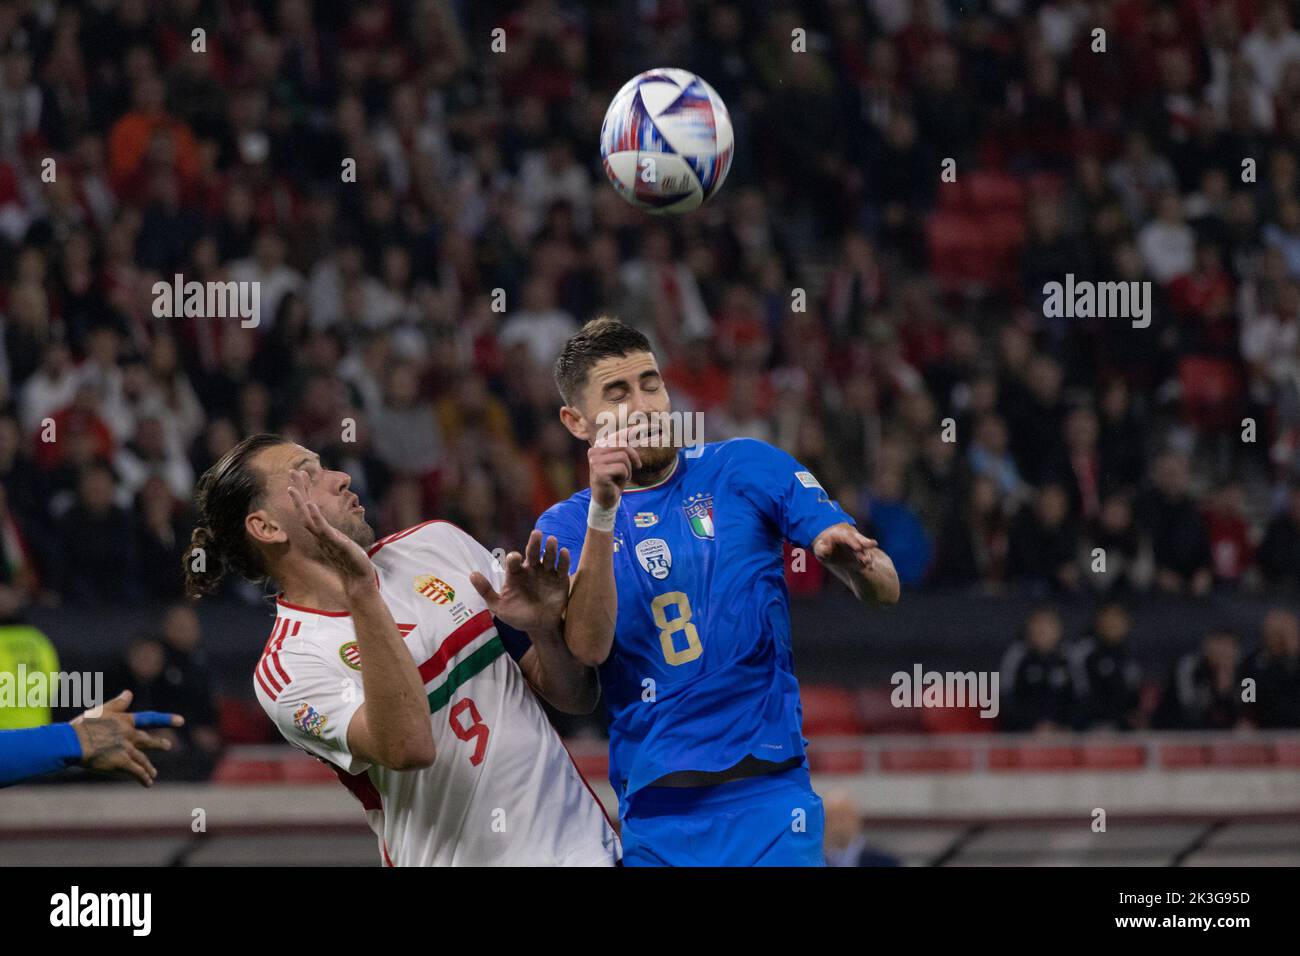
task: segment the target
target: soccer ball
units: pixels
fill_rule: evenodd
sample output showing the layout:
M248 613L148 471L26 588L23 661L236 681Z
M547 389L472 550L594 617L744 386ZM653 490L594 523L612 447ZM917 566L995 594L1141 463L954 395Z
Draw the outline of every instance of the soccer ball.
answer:
M626 83L613 99L605 115L601 133L601 155L605 172L618 193L633 206L654 214L679 214L695 209L720 189L730 168L735 138L726 105L708 83L687 70L665 68L645 71Z

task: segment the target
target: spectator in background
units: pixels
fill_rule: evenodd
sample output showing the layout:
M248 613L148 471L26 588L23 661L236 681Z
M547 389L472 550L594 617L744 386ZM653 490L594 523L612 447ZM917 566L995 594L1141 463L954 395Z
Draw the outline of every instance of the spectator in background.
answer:
M209 659L202 643L200 621L194 608L188 603L181 602L170 605L164 613L161 633L164 658L162 678L166 688L165 698L169 707L186 707L187 723L179 735L190 745L211 759L215 759L222 745L218 727L218 718Z
M183 583L182 562L185 558L192 528L184 501L175 496L161 477L151 476L144 481L134 499L133 510L136 517L137 543L142 588L154 599L174 599L181 595Z
M121 480L122 491L126 497L134 497L150 478L161 478L175 497L181 501L188 500L193 492L195 477L190 462L181 449L170 440L164 421L159 415L151 414L138 418L134 433L126 444L120 448L114 461L114 466Z
M1259 549L1259 564L1269 588L1288 593L1293 593L1300 589L1300 482L1292 484L1287 494L1286 507L1269 521L1264 537Z
M1078 558L1079 540L1078 528L1070 514L1070 503L1065 488L1058 484L1047 484L1037 491L1031 506L1021 507L1011 527L1009 560L1013 577L1030 585L1037 594L1047 590L1057 593L1075 593L1081 588L1081 571Z
M1040 608L1031 614L1025 624L1023 637L1008 647L999 669L1002 699L1000 724L1005 730L1037 733L1067 730L1075 724L1077 703L1068 662L1061 649L1061 623L1057 612L1050 608Z
M28 435L36 435L40 429L42 421L70 405L77 392L79 377L69 349L63 342L53 341L45 348L40 367L22 384L20 404L21 411L19 421L24 433Z
M130 512L114 504L115 479L110 467L97 460L84 468L78 478L76 502L58 521L57 534L60 544L59 591L70 600L81 604L127 603L139 600L142 594L137 558L135 530Z
M1213 495L1204 515L1216 583L1228 588L1236 587L1253 561L1253 547L1250 538L1250 529L1245 510L1245 492L1241 482L1231 481L1220 487Z
M396 473L419 476L426 475L439 467L442 450L442 439L433 407L420 398L418 381L415 371L409 364L399 363L390 367L387 372L383 407L373 417L374 446L377 456Z
M860 813L850 794L843 790L832 790L824 799L825 825L825 851L827 867L846 867L899 866L900 862L896 857L871 847L868 842Z
M1142 548L1140 534L1134 519L1131 497L1127 492L1117 492L1104 499L1096 526L1090 536L1090 547L1087 559L1090 573L1084 578L1098 592L1115 595L1124 595L1142 590L1143 581L1141 568ZM1098 557L1104 560L1104 571L1096 570ZM1094 554L1098 548L1101 555Z
M1152 723L1157 729L1184 729L1217 730L1234 728L1241 723L1243 713L1239 672L1239 639L1235 632L1220 627L1209 631L1202 640L1200 648L1180 658L1168 683L1164 689Z
M165 86L150 69L136 80L132 98L134 108L114 123L107 140L108 172L114 190L118 195L138 199L142 198L147 180L144 175L148 171L151 159L165 155L183 183L190 184L198 177L200 161L198 145L192 132L186 124L170 116L165 109Z
M1254 701L1245 703L1244 714L1249 723L1261 728L1300 728L1300 623L1294 613L1275 608L1267 614L1261 627L1261 645L1243 662L1241 674L1254 680Z
M1202 516L1189 490L1189 461L1181 452L1168 451L1157 458L1153 468L1153 485L1139 500L1136 509L1151 541L1156 571L1155 583L1161 590L1177 594L1203 595L1210 589L1213 579L1209 541Z
M895 465L882 465L877 471L867 499L867 515L873 526L881 548L887 552L893 561L901 583L910 587L921 583L929 569L933 556L933 547L919 518L902 497L902 476Z
M1164 286L1191 272L1195 265L1195 234L1185 220L1179 195L1173 191L1165 193L1159 198L1156 217L1140 230L1137 237L1138 250L1153 279Z
M1272 94L1278 90L1284 69L1290 63L1300 59L1300 37L1292 27L1287 4L1281 0L1270 0L1262 7L1257 25L1242 41L1241 54L1251 68L1254 79L1267 93Z
M577 331L578 325L572 316L556 306L554 285L551 280L541 275L534 275L524 286L522 304L501 327L500 346L507 351L522 347L524 360L548 367L558 356L568 338Z
M944 532L938 539L939 547L937 563L933 578L936 583L975 589L988 594L1000 593L1007 583L1009 539L1006 514L996 484L988 477L976 476L969 484L964 498L954 503L949 513Z
M1097 610L1090 635L1072 646L1068 651L1075 688L1081 703L1081 721L1085 727L1118 730L1138 729L1144 722L1140 707L1142 667L1132 654L1129 644L1132 626L1131 616L1122 604L1108 603Z
M968 464L973 475L980 478L986 478L993 482L999 494L1013 502L1017 502L1027 491L1015 461L1008 449L1009 442L1007 424L1000 416L990 414L982 417L976 424L974 437L968 452Z

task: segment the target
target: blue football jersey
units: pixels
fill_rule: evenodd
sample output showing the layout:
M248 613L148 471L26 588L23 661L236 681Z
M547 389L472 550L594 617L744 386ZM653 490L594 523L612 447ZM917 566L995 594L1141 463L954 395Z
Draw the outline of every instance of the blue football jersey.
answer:
M754 439L735 439L679 452L674 472L657 485L624 491L616 518L614 564L619 609L612 652L600 670L604 699L611 716L610 779L621 800L669 773L682 770L717 771L728 769L749 755L776 763L803 756L802 715L792 657L788 595L783 572L783 538L805 548L828 526L853 520L822 488L815 477L786 452ZM537 528L570 549L574 568L580 559L591 492L586 489L551 507L538 519Z

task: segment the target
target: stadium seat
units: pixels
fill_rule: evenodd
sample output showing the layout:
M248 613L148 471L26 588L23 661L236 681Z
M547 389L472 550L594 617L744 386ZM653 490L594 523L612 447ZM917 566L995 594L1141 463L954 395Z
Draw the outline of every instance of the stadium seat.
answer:
M1159 764L1162 769L1183 769L1207 766L1208 762L1208 756L1204 745L1194 744L1165 744L1160 747Z
M866 728L859 714L853 692L846 688L824 685L805 685L800 690L803 709L803 731L806 736L850 736L862 734Z
M812 746L809 753L809 763L812 773L841 774L856 774L864 772L867 768L866 754L860 749L843 749L821 750Z
M218 731L225 744L257 744L273 742L279 739L274 727L256 700L226 696L217 698Z
M1178 361L1178 373L1182 394L1184 414L1188 422L1204 430L1218 430L1228 426L1234 422L1242 393L1242 384L1237 368L1227 360L1198 356L1187 356Z
M1213 766L1256 767L1270 766L1275 762L1273 749L1268 743L1254 742L1243 742L1239 743L1216 743L1208 746L1208 763Z
M221 760L212 776L212 783L236 785L284 782L284 774L283 761L276 759L248 758L231 755Z
M331 766L320 760L298 755L286 755L281 768L282 778L285 783L306 783L337 784L338 776Z
M924 709L895 707L891 701L892 689L890 685L861 687L856 694L856 702L865 733L871 734L888 733L922 733L926 731L924 724Z
M994 770L1066 770L1078 768L1082 763L1082 755L1081 748L1070 745L1028 745L991 748L989 752L989 769Z
M608 754L603 750L599 753L590 753L570 754L576 767L584 778L589 781L607 779L609 771Z
M1081 749L1081 765L1088 769L1127 770L1142 768L1146 762L1146 751L1142 746L1129 744L1085 744Z
M980 717L980 710L978 706L960 708L956 707L946 708L924 708L920 710L921 724L924 732L932 734L989 733L997 728L997 719L988 719Z
M1004 172L984 170L968 172L963 178L966 186L970 211L979 214L996 214L1011 213L1017 216L1023 215L1025 188L1022 183Z
M968 772L975 768L975 754L967 748L892 748L881 753L881 770L889 772Z

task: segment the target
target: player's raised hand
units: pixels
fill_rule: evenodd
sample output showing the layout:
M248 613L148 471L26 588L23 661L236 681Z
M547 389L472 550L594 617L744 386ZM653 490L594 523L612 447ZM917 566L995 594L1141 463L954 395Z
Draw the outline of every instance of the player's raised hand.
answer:
M81 763L91 770L102 773L121 771L131 774L144 786L151 786L158 773L144 752L149 749L166 750L171 749L171 741L163 736L145 733L143 728L180 727L185 721L179 715L154 712L127 713L133 694L128 690L102 705L74 719L71 724L76 731L82 754Z
M644 440L647 427L643 424L638 424L598 437L588 452L590 479L593 500L602 508L613 508L618 504L623 489L642 462L634 444Z
M323 558L341 577L345 586L366 586L374 583L374 568L365 550L353 540L333 526L325 519L318 505L309 499L309 477L305 471L293 468L290 472L290 484L288 492L297 513L306 528L317 540Z
M861 534L852 524L842 522L825 529L813 542L814 556L825 565L850 569L870 569L873 559L873 553L878 547L877 541Z
M493 614L512 627L529 633L559 626L568 600L570 557L568 548L559 548L555 536L547 537L544 551L541 531L534 530L531 534L524 555L514 551L506 556L504 563L506 578L499 594L484 575L476 571L471 574L470 580Z

